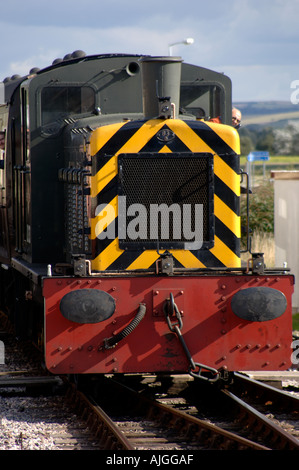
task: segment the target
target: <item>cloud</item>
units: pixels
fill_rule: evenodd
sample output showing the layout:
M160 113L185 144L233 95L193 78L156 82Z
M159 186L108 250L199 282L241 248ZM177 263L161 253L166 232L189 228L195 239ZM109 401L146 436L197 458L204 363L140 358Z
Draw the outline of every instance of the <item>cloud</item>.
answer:
M52 63L53 60L77 49L83 49L87 54L110 53L121 53L167 55L169 44L191 36L195 40L192 46L177 45L172 53L182 56L185 62L192 63L223 72L232 77L234 94L243 101L247 97L263 99L286 99L288 94L287 90L291 81L299 78L299 66L297 66L297 47L299 40L299 33L297 22L299 15L299 0L216 0L209 2L190 0L184 4L181 0L154 0L150 2L111 0L107 2L92 0L86 3L69 0L27 0L23 2L11 0L1 7L0 25L2 38L7 38L5 45L1 50L0 79L16 73L25 74L34 66L42 68Z

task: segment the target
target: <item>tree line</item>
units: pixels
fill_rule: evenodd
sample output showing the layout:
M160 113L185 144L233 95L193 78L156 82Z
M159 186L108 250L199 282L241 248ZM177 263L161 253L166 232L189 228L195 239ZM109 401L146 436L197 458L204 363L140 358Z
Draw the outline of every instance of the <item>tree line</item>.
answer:
M270 155L299 155L299 121L288 121L287 124L282 127L261 126L253 125L242 127L239 130L241 149L241 155L247 155L252 151L268 151Z

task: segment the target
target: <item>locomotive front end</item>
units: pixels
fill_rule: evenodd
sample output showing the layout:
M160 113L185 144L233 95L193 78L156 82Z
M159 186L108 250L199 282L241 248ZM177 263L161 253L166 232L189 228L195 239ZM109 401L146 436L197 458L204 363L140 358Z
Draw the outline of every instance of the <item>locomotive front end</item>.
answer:
M182 85L181 74L181 60L176 58L145 58L140 61L142 75L143 117L101 120L101 124L88 129L80 129L84 156L79 166L69 164L59 172L66 196L65 214L67 265L56 265L56 275L43 278L43 294L45 301L46 335L46 363L49 370L56 373L144 373L148 372L177 373L189 372L196 376L217 380L222 372L237 370L284 370L290 366L292 277L259 269L254 262L251 269L240 265L240 196L239 139L237 131L227 124L214 124L200 117L182 112L181 105L198 101L203 106L222 91L216 80L202 94L193 76ZM278 302L279 306L274 313L270 305Z

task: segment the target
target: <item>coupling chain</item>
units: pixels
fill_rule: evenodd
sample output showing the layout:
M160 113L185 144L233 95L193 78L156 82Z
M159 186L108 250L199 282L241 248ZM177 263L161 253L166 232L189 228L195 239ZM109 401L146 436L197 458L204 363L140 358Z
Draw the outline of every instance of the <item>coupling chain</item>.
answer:
M169 328L171 332L174 332L177 336L185 353L189 363L189 367L188 371L191 376L195 378L199 378L211 382L215 382L219 379L220 375L218 370L210 367L206 365L194 362L194 361L184 339L181 331L183 327L182 317L176 304L172 293L170 293L170 297L167 302L164 306L164 311L166 316L166 320ZM204 372L208 372L213 376L211 377L202 374Z

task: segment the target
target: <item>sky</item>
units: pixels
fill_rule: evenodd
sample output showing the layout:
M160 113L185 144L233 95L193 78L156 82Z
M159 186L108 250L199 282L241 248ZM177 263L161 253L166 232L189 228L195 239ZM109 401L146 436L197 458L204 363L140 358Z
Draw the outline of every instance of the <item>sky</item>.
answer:
M299 83L299 29L298 25L299 11L299 0L153 0L149 1L135 0L90 0L86 2L75 0L0 0L0 16L1 46L0 53L0 80L15 74L26 75L32 67L44 68L56 59L76 50L82 50L87 54L117 53L146 54L163 56L169 54L169 45L191 37L195 41L190 45L178 44L172 47L172 55L179 56L186 62L212 69L229 76L232 81L234 102L247 101L290 101L294 85Z

